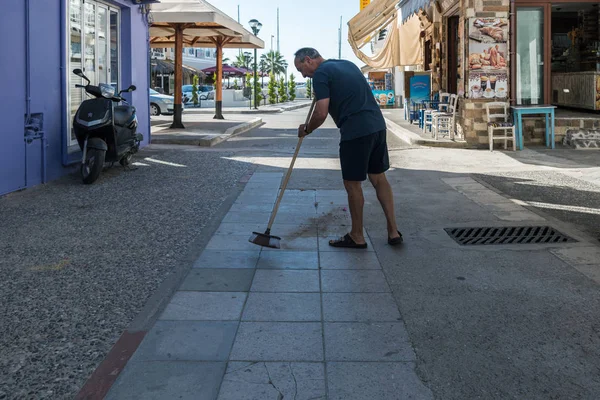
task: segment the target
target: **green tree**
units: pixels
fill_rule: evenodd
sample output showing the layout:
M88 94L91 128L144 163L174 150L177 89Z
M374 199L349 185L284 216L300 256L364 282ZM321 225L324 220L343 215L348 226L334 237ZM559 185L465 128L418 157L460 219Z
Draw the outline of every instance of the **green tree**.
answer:
M192 97L192 101L195 107L196 106L198 105L198 89L199 79L197 75L194 75L193 78Z
M269 77L268 90L268 95L269 103L274 105L277 101L276 94L276 88L277 86L274 74L271 73Z
M237 56L236 55L236 59L233 63L233 66L238 67L243 67L247 69L249 69L253 62L253 58L251 54L247 52L244 53Z
M261 86L259 81L258 74L257 74L254 80L254 93L256 93L256 97L253 97L253 101L255 100L257 104L256 105L256 106L260 105L260 104L262 100L263 99Z
M266 60L267 59L265 59L261 57L260 61L258 65L258 70L260 71L261 75L261 85L264 86L264 77L269 71L269 66Z
M282 77L281 76L279 83L278 91L280 102L285 102L288 100L287 87L285 84L284 78Z
M234 90L239 90L240 88L239 83L238 85L238 80L236 77L234 80Z
M290 101L294 101L296 97L296 86L294 74L293 73L289 75L288 88L289 97Z
M306 97L310 99L312 99L312 85L310 77L306 82Z
M268 71L273 74L277 75L285 72L285 66L287 65L285 61L279 51L270 51L267 53L261 55L261 60L264 59L268 67Z

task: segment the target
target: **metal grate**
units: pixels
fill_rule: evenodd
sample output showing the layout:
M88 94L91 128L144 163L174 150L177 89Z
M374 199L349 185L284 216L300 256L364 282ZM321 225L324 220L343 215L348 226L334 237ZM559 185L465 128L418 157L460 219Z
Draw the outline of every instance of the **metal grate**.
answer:
M518 227L477 227L455 228L446 228L444 229L448 235L461 245L499 245L522 244L551 244L560 243L577 242L576 240L548 226L522 226Z

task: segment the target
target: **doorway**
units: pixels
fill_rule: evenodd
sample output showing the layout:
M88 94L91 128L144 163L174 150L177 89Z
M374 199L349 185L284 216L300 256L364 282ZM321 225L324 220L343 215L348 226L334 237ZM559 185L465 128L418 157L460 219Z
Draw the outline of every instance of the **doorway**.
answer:
M449 93L456 94L458 87L459 49L459 16L452 16L448 18L447 46L448 51L447 72L447 88Z

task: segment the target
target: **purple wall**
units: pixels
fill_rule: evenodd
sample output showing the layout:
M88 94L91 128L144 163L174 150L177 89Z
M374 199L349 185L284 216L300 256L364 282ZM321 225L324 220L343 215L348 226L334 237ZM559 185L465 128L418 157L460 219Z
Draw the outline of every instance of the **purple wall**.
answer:
M42 183L42 151L41 141L35 140L26 147L24 141L24 122L26 111L26 22L25 0L4 0L0 17L0 33L5 39L0 57L0 74L3 78L3 87L0 93L0 195ZM63 86L67 84L68 65L63 57L66 52L66 22L67 0L30 0L30 37L31 113L43 113L43 127L47 140L47 180L53 180L72 170L73 166L67 167L66 149L64 145L66 134L66 111L67 99L63 97ZM134 83L138 88L130 97L137 110L140 131L144 136L144 146L149 140L148 65L147 32L143 14L128 0L106 2L121 9L121 81L123 88ZM76 159L79 154L75 153L69 158Z

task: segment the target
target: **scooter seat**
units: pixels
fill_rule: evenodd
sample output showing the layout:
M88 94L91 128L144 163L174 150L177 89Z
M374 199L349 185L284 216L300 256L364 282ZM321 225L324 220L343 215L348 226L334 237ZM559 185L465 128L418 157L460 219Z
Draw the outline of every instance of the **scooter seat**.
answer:
M114 107L114 121L115 125L123 127L130 123L135 112L135 107L127 105L120 105Z

